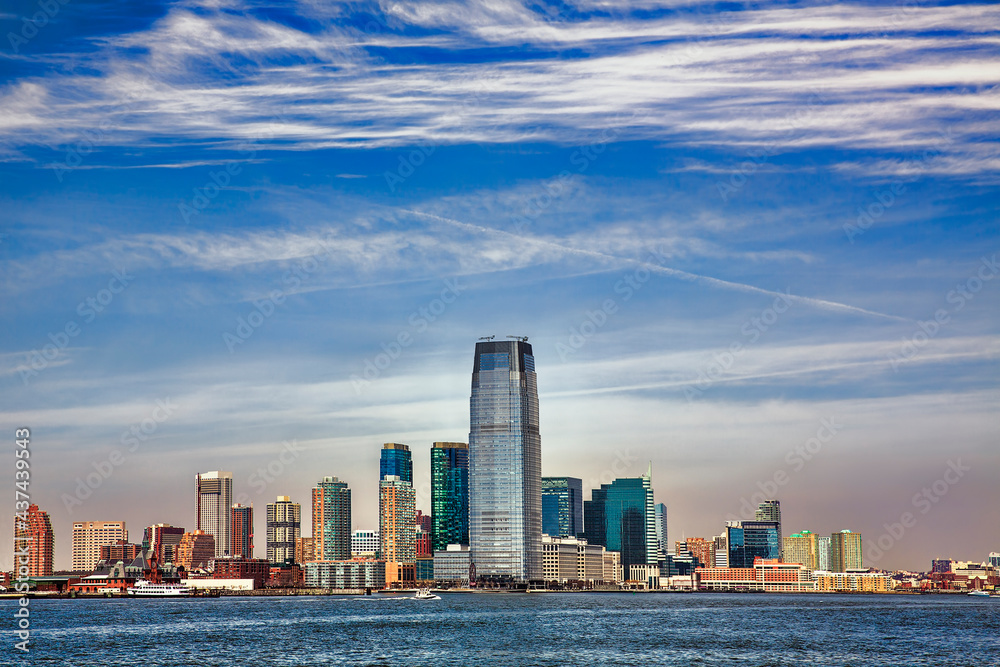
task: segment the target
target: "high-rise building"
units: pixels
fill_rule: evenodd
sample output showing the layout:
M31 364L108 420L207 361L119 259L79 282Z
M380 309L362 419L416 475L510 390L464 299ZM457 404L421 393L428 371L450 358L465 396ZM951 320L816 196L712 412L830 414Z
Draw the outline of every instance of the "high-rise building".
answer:
M128 534L124 521L79 521L73 523L72 532L72 570L77 571L93 571L100 559L100 550L101 546L113 545L121 541L127 542Z
M335 477L327 477L323 478L312 491L313 508L312 517L313 522L312 533L315 560L346 560L350 558L351 546L351 491L346 483Z
M573 537L582 536L584 532L583 519L583 497L582 480L571 477L542 477L542 532L553 537Z
M195 568L206 568L215 557L217 553L214 536L202 530L196 530L184 534L177 548L177 557L174 564L179 567L183 567L189 571Z
M197 513L196 529L213 536L216 551L215 556L224 557L232 544L231 521L232 491L232 472L212 471L196 475Z
M432 539L433 524L431 515L425 515L418 508L415 515L416 543L416 554L418 559L422 557L433 558Z
M431 540L433 551L444 550L448 544L469 544L469 452L467 443L435 442L431 450L431 517L432 521Z
M177 549L185 532L184 527L175 527L169 524L159 523L144 528L143 541L148 543L152 552L156 554L158 562L162 564L169 563L174 563L177 556Z
M379 557L381 546L380 534L378 530L353 530L351 540L351 558L363 558L376 559Z
M232 540L229 552L230 557L253 558L253 513L252 506L245 506L237 503L231 506L231 528Z
M777 525L777 531L779 546L779 558L783 545L783 536L781 524L781 516L780 501L772 499L770 500L765 500L759 504L755 514L756 521L764 521L775 522Z
M379 485L379 500L381 555L383 561L397 563L414 563L416 556L415 494L412 484L395 475L386 475Z
M799 563L812 570L819 570L817 536L809 531L803 531L795 533L783 538L783 561L787 563Z
M856 569L862 569L862 542L860 533L854 533L849 530L843 530L831 535L830 546L830 571L835 572L845 572Z
M17 565L14 569L14 578L24 578L19 567L27 565L27 577L48 576L53 574L54 534L48 512L41 511L36 504L30 504L26 510L16 511L14 521L14 560ZM22 559L27 555L27 563Z
M479 578L520 581L541 580L542 573L541 453L537 380L532 349L526 338L504 341L481 341L476 343L470 403L469 465L470 476L469 507L470 558Z
M754 568L755 558L772 559L780 559L780 551L777 522L772 521L729 521L727 525L728 568Z
M990 552L988 556L988 564L992 567L996 568L1000 568L1000 552Z
M724 531L723 533L713 539L715 554L715 568L729 568L728 542L727 531Z
M317 560L315 549L315 542L313 537L298 537L295 542L295 562L301 564Z
M622 568L628 573L632 565L656 565L658 561L659 541L657 537L655 509L650 471L638 478L618 478L611 483L602 485L601 489L592 491L592 499L586 504L585 515L588 543L604 545L609 551L620 552ZM597 525L597 520L600 516L604 519L603 526Z
M683 544L689 554L698 560L699 564L703 567L714 567L715 563L715 545L714 540L708 540L698 537L686 538L684 542L677 542L678 545ZM681 550L678 546L677 553L680 554Z
M831 538L828 536L817 537L817 569L824 571L830 571L831 565L830 553L831 549Z
M277 496L275 503L268 503L266 509L266 546L267 558L269 562L279 564L295 559L295 542L301 535L301 504L291 502L290 496Z
M665 556L669 549L667 523L667 506L663 503L657 503L655 506L655 512L657 539L659 544L659 554Z
M383 480L386 475L398 476L401 480L413 484L411 449L406 444L391 443L385 443L381 451L379 481Z
M953 560L951 559L946 559L940 558L938 559L932 559L932 565L931 572L942 574L952 572Z

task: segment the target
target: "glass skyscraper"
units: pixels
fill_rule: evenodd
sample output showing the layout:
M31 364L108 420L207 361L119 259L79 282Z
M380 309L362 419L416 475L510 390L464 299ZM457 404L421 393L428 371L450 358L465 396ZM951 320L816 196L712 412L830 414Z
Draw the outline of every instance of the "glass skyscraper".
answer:
M663 503L657 503L655 506L656 527L657 539L659 543L659 555L666 555L669 549L667 522L668 518L666 505Z
M628 572L630 566L646 564L657 565L659 543L656 536L655 509L651 484L651 476L648 474L637 478L620 478L613 481L606 491L605 504L606 548L611 551L618 551L621 555L621 561L624 571Z
M469 544L469 452L467 443L435 442L431 450L431 471L432 551L444 551L448 544Z
M783 555L783 536L781 524L781 514L780 501L776 500L766 500L759 504L755 514L756 521L771 521L777 523L777 529L780 555Z
M212 471L196 475L196 492L197 496L196 517L196 528L212 535L215 540L215 557L221 557L227 555L232 543L231 522L232 490L233 480L232 473L225 471Z
M554 537L576 537L584 533L583 518L583 499L582 480L571 477L543 477L541 481L542 489L542 532Z
M479 577L518 581L538 580L543 577L541 541L542 525L539 414L536 374L532 348L523 337L506 341L483 341L476 343L470 404L469 465L469 520L471 560Z
M395 443L385 443L381 451L380 462L380 483L387 475L398 476L403 482L413 483L412 466L412 461L410 449L407 445Z
M776 559L780 557L780 547L778 527L778 523L773 521L732 521L727 523L727 543L729 554L729 568L752 568L756 558L771 559Z

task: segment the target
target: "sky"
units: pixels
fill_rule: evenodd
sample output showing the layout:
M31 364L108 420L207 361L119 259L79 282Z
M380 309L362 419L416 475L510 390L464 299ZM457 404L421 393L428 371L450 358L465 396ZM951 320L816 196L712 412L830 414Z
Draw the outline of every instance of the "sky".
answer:
M58 568L69 568L72 521L125 520L132 542L153 522L195 528L194 475L211 470L233 471L236 499L254 504L256 556L265 555L264 505L283 494L302 504L308 535L310 490L322 476L337 475L352 487L354 528L377 528L378 455L384 441L411 445L419 509L429 512L429 452L433 441L467 441L473 350L480 336L529 336L537 362L544 476L579 476L586 489L652 468L655 499L668 505L669 540L716 535L766 497L781 500L784 531L861 532L867 566L924 571L937 556L980 561L1000 548L999 346L1000 6L971 2L701 2L697 0L421 2L15 2L0 8L0 418L12 469L15 428L31 428L30 499L51 515ZM11 569L10 549L0 551L0 568ZM0 533L13 530L5 511Z

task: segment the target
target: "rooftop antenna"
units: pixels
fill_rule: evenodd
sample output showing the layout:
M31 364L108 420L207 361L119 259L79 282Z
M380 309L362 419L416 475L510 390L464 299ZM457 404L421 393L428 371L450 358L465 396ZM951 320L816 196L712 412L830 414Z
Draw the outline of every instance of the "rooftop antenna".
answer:
M523 342L527 342L529 337L525 336L507 335L506 337L510 339L514 339Z
M484 336L479 338L478 340L483 341L483 340L488 341L492 341L495 337L495 335L492 335L488 336Z

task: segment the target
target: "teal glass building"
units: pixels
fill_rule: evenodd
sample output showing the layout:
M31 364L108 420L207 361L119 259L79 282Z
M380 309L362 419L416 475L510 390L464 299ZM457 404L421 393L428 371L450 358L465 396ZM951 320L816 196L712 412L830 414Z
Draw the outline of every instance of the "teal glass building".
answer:
M571 477L542 477L542 533L555 537L580 536L584 533L583 516L583 497L582 480Z
M779 524L774 521L732 521L727 523L727 540L729 555L729 568L752 568L756 558L775 559L780 558Z
M410 449L407 445L395 443L385 443L381 451L380 462L380 472L379 481L383 480L387 474L399 477L401 481L413 483L412 460Z
M620 553L623 570L627 574L631 565L657 565L659 542L657 537L656 516L650 472L640 477L615 479L611 484L602 484L601 488L592 490L592 499L585 503L586 536L589 543L604 545L609 551L616 551Z
M525 337L501 342L483 341L476 343L470 403L469 470L469 509L470 557L478 578L498 581L521 582L542 579L542 553L541 468L538 395L533 352Z
M432 514L431 543L433 552L445 550L448 544L469 544L469 451L467 443L435 442L431 450L431 503Z

